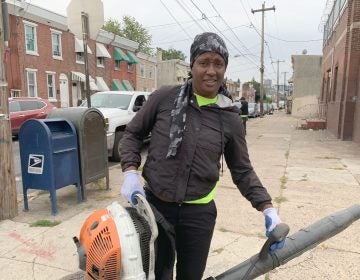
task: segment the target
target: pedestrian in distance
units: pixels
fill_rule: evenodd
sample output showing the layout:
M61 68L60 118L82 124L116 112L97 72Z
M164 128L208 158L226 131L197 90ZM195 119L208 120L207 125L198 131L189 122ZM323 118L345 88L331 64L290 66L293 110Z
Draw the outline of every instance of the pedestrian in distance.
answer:
M242 97L240 98L241 104L241 109L240 107L241 113L241 117L244 128L245 136L246 134L246 125L248 118L248 102L244 99L246 98Z
M229 56L226 46L222 38L215 33L205 32L195 37L190 49L190 76L183 85L164 86L152 93L146 103L127 126L121 142L121 163L124 179L121 189L122 194L130 203L137 203L133 199L133 194L140 193L165 217L175 230L176 250L176 280L200 280L204 272L214 229L217 211L214 199L216 190L219 184L219 175L223 170L224 158L230 170L233 181L241 193L255 209L262 212L265 218L267 236L281 222L276 210L272 205L270 196L256 174L250 162L245 137L245 131L237 109L233 107L229 94L222 86ZM141 164L140 153L143 139L151 132L151 139L146 160L141 174L146 182L144 188L137 170ZM161 263L169 248L161 244L162 237L160 232L158 239L158 246L156 266L156 279L164 279L161 275ZM284 243L278 243L273 245L271 250L279 249Z

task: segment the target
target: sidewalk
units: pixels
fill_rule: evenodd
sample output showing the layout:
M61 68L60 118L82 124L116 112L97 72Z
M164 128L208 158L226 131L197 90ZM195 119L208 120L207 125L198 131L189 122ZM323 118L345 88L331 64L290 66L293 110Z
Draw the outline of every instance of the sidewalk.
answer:
M326 216L360 202L360 146L354 143L337 140L325 131L295 130L300 121L282 112L275 112L274 115L253 119L248 122L248 132L247 139L249 152L254 168L271 195L283 221L290 226L290 235ZM106 190L103 181L88 185L88 198L86 202L77 204L75 187L68 186L57 191L59 215L51 216L49 196L46 192L37 192L29 201L29 212L23 212L23 202L19 201L19 215L11 220L0 221L0 268L2 272L2 279L36 280L49 279L60 279L65 276L78 271L78 261L76 247L72 240L72 236L78 236L83 222L94 210L105 207L115 200L124 205L128 204L118 195L122 179L120 166L116 165L110 168L110 190ZM216 195L218 215L216 228L204 277L215 276L251 257L258 252L265 241L263 216L249 205L232 183L229 171L226 167ZM360 279L360 221L357 221L346 230L275 270L259 279ZM45 219L62 222L54 227L29 227L32 222Z

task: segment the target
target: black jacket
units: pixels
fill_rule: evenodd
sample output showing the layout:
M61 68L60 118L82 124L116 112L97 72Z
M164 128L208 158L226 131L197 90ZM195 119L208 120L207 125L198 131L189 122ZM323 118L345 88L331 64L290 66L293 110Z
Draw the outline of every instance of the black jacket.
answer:
M246 101L241 101L241 106L240 111L241 109L241 115L248 115L248 102Z
M143 138L151 132L151 140L148 151L148 155L143 170L143 176L153 194L164 201L181 203L185 201L197 199L204 197L212 190L219 179L220 161L223 152L234 182L244 197L248 199L256 209L261 209L262 205L270 202L271 198L263 186L250 163L242 123L235 108L231 106L231 100L220 94L217 104L199 107L193 95L190 100L186 116L186 126L182 142L175 157L166 158L170 141L169 136L169 131L171 123L171 111L174 106L174 101L180 90L180 86L167 86L153 92L143 107L127 126L121 144L121 162L123 171L130 166L139 167L141 162L140 152Z

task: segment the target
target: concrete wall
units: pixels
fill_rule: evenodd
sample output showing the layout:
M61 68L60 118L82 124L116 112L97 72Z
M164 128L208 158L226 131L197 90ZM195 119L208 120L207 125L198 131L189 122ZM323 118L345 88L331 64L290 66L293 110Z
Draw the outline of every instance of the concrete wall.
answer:
M314 95L309 95L307 96L293 97L291 115L297 117L305 119L312 118L319 118L319 110L318 99L319 98Z
M167 60L163 61L164 60L159 60L159 56L158 58L157 67L157 84L158 88L165 85L170 85L183 84L187 77L187 74L190 68L188 63L178 59Z
M157 81L156 83L157 77L156 78L157 72L157 64L156 57L141 53L138 53L139 62L136 67L137 67L136 88L137 91L147 91L151 92L157 89ZM144 70L144 74L143 76L140 70L142 66Z
M294 71L293 78L293 94L294 98L297 97L316 96L317 98L320 94L321 76L321 66L322 56L318 55L293 55L292 58Z
M304 118L310 118L319 117L318 101L320 94L321 76L321 66L322 56L318 55L293 55L292 58L293 67L294 71L292 79L293 79L292 110L291 112L293 116Z

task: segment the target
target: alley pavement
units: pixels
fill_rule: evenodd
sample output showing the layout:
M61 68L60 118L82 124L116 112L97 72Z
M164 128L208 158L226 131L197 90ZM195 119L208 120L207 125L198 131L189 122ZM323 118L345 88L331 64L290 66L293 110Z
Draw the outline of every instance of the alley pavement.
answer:
M297 129L302 121L280 111L264 117L248 120L247 139L250 158L257 174L268 190L283 222L289 225L291 235L323 218L360 202L360 145L350 141L340 141L325 130L316 131ZM52 217L49 193L42 191L31 192L29 199L29 212L23 212L23 199L19 197L19 215L12 219L0 221L0 279L38 280L47 279L60 279L78 272L78 259L76 247L72 240L73 236L78 236L82 225L87 217L97 209L104 208L114 201L118 201L125 206L129 205L119 194L122 177L120 165L110 166L110 190L105 189L105 179L87 185L87 201L77 204L75 187L69 186L57 190L58 209L59 213ZM254 209L247 200L243 198L231 180L230 173L226 166L215 197L218 211L217 221L204 278L217 275L258 253L266 239L263 214ZM360 279L360 221L356 221L345 230L285 264L258 278L282 280L295 279L325 279L329 280L346 279ZM33 227L33 223L42 220L58 221L58 225L51 227Z

